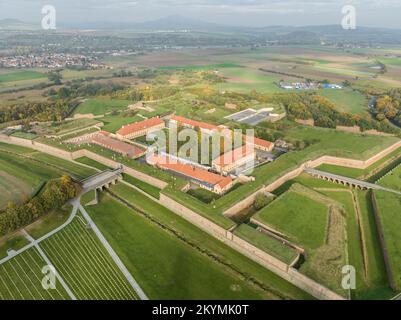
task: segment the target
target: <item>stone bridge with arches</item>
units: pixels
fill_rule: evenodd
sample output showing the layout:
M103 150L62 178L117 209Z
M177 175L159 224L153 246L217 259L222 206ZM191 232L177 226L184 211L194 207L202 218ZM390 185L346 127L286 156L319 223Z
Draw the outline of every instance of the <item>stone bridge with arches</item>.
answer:
M93 190L100 191L110 188L110 186L115 184L123 179L122 173L124 168L120 167L114 170L110 169L98 173L81 181L83 190L83 193Z
M401 195L401 192L391 189L383 187L379 185L359 180L330 173L323 171L315 169L310 168L306 168L304 171L314 177L335 183L343 185L349 187L357 189L366 190L381 190L390 192L395 193Z

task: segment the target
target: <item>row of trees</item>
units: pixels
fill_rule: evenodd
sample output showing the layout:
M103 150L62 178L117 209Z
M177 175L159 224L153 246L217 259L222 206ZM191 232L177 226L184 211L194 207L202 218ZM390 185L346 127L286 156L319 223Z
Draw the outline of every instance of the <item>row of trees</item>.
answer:
M58 90L50 89L47 95L60 99L70 99L79 97L92 96L104 95L108 95L121 90L125 89L126 87L120 84L114 83L110 81L106 83L84 83L81 79L76 81L72 81L69 85L63 87Z
M59 209L69 200L77 196L80 191L80 186L72 181L72 179L68 176L64 176L59 180L53 180L48 182L41 193L38 196L34 197L25 203L20 205L16 205L13 203L9 203L7 209L0 211L0 236L3 236L27 225L33 222L48 212Z

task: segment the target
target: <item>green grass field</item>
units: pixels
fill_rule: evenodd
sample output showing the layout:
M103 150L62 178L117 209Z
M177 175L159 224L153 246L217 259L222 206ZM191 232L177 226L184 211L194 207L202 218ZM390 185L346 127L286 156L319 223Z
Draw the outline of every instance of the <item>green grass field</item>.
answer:
M32 248L13 258L0 266L0 300L64 300L70 298L62 286L60 282L56 282L56 290L45 290L42 286L42 280L44 276L41 269L47 265L35 248Z
M268 253L287 264L291 264L297 256L297 252L293 249L287 246L278 240L274 238L264 234L260 232L248 225L244 224L235 229L234 234Z
M3 208L10 201L17 203L31 196L42 184L51 179L60 178L63 174L67 174L79 179L87 177L95 173L95 170L84 167L65 160L32 150L23 148L15 148L11 146L0 144L0 208ZM29 158L25 158L28 154Z
M401 223L400 215L401 211L401 197L395 194L383 191L374 191L377 202L379 213L381 219L385 243L388 253L390 265L392 270L395 282L398 290L401 290L401 245L399 238Z
M21 232L16 232L12 234L7 236L2 237L2 239L0 242L0 259L5 258L7 255L7 251L10 250L14 250L16 251L22 248L28 244L30 243L28 241Z
M377 183L385 187L392 189L401 191L401 165L398 165L397 167L378 180Z
M126 182L135 186L143 191L147 193L156 199L159 199L160 197L160 193L161 189L158 188L140 180L133 177L129 175L125 174L123 174L123 178Z
M34 239L38 239L65 223L71 213L71 206L66 205L66 208L60 209L56 211L48 213L42 217L38 220L26 227L25 229Z
M18 71L20 72L2 73L0 75L0 83L5 82L12 82L24 80L38 79L47 77L46 74L37 72L29 71Z
M242 280L234 276L208 258L151 223L126 207L104 195L102 203L88 209L106 237L147 294L154 299L259 299L263 297Z
M119 130L122 126L136 122L142 121L145 119L144 118L137 116L130 116L125 113L121 114L122 113L115 115L108 115L100 119L105 124L103 128L102 129L106 131L114 133Z
M98 162L87 157L80 157L82 158L75 159L75 161L92 167L98 169L102 171L109 169L109 167Z
M40 245L61 276L65 281L75 296L80 300L128 300L137 299L137 295L115 263L108 254L106 250L97 238L93 231L86 228L85 222L82 217L77 216L72 223L62 230L44 241L40 243Z
M324 243L326 230L327 218L327 214L328 210L326 206L321 203L299 194L295 192L289 191L274 201L255 215L255 219L272 228L289 236L290 239L300 245L308 248L315 249L319 247Z
M360 115L368 113L368 99L359 92L357 91L352 91L348 89L336 90L325 89L318 91L319 95L325 97L329 100L336 105L337 109L342 112L347 112L353 114L360 114Z
M97 98L95 99L88 99L78 106L74 113L77 114L86 114L101 115L114 110L121 110L127 108L131 103L131 101L125 100L117 100L106 98Z
M112 192L123 198L138 209L144 211L149 218L145 219L133 211L124 209L114 203L102 205L103 211L96 206L89 208L90 214L132 273L149 285L149 289L144 288L151 298L176 299L183 297L192 299L197 298L208 298L213 299L235 297L245 296L244 289L239 292L234 289L238 283L242 289L248 286L248 281L243 281L237 278L246 279L253 279L266 289L261 290L259 285L252 285L254 293L249 296L268 299L310 299L309 295L296 288L277 276L197 228L193 225L152 200L131 188L122 184L111 187ZM152 245L151 241L138 241L138 237L146 239L153 239L153 230L158 234L157 239L163 243L164 250L158 249L158 242ZM221 287L215 288L214 280L210 279L213 274L225 274L220 282ZM191 271L199 268L192 269L193 258L198 264L202 261L203 275ZM135 264L137 257L143 257L141 252L148 252L143 265ZM165 257L172 249L174 258L182 259L178 265L174 259ZM147 274L148 263L154 272L155 278ZM187 284L192 277L195 283L193 287L188 288ZM165 287L170 283L175 283L169 290ZM158 255L149 255L153 250L157 250ZM179 277L180 272L185 274L184 279ZM136 244L137 250L132 250L134 242ZM170 232L163 231L159 226ZM155 222L150 224L149 219ZM203 282L202 286L198 281ZM166 275L163 270L167 270Z

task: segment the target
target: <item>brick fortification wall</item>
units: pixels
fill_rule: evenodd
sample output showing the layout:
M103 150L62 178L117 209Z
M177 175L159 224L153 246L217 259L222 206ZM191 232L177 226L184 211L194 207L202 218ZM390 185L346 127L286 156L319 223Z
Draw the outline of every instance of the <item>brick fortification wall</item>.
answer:
M309 278L299 273L297 270L290 267L286 264L247 242L221 227L210 221L165 195L161 192L159 203L183 218L224 243L271 271L298 287L319 299L326 300L340 300L345 298L340 296Z
M288 181L293 179L301 174L306 167L313 168L317 167L323 164L327 164L360 169L365 169L397 149L401 147L401 140L367 160L366 161L328 156L323 156L315 160L309 161L301 165L296 169L284 175L269 185L263 187L254 193L225 211L224 214L229 217L235 215L253 204L257 195L262 192L271 192L278 188Z
M397 290L396 285L389 258L388 251L385 241L383 231L379 208L378 207L376 198L374 192L371 192L371 198L374 215L376 224L376 228L379 236L379 242L383 253L383 257L385 265L387 277L390 287L395 291Z
M0 135L0 142L26 147L45 153L49 154L56 157L61 158L72 161L76 159L84 156L110 167L116 168L120 165L119 163L107 158L92 152L85 149L73 152L66 151L44 144L33 141L15 137L11 137L3 135ZM163 189L167 186L167 183L158 179L126 166L122 166L124 167L124 172L127 174L143 181L158 188Z

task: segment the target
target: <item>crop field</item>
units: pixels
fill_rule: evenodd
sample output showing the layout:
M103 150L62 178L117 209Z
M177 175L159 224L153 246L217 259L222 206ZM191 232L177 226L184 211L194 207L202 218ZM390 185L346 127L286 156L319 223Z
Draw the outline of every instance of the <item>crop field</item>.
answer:
M56 290L45 290L42 286L42 280L44 276L41 269L46 266L46 263L35 248L32 248L13 258L0 266L0 300L64 300L70 298L62 286L60 282L56 282Z
M65 281L75 296L80 300L119 299L117 300L136 299L137 297L135 292L94 234L91 230L87 228L82 218L78 216L72 223L62 230L49 238L43 241L40 245L61 276Z
M80 105L78 107L75 111L75 114L86 114L101 115L114 110L121 110L127 108L131 102L127 100L117 100L106 98L97 98L95 99L88 99Z
M46 78L46 75L42 73L31 71L21 71L21 72L1 73L0 74L0 83L5 82L13 82L17 81L35 79Z

